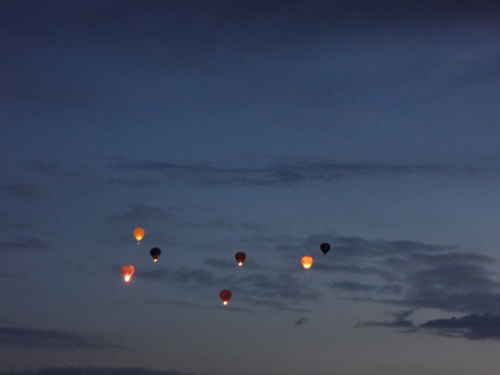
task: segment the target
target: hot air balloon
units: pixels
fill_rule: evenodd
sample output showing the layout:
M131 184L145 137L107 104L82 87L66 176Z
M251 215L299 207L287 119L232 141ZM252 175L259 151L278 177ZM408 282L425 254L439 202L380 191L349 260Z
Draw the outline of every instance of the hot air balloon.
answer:
M313 263L313 258L309 256L304 256L301 260L302 266L306 269L312 268L311 267Z
M330 249L331 247L329 243L322 243L320 246L321 251L326 255L326 254Z
M133 266L132 265L122 266L122 273L125 282L129 282L135 270Z
M220 297L222 300L224 305L228 305L227 304L232 295L232 293L228 290L222 290L220 293Z
M161 253L161 250L159 248L155 247L150 250L150 253L154 260L154 262L157 262L157 260Z
M242 266L246 258L246 254L242 252L239 252L235 254L235 257L238 262L238 265L241 266Z
M136 228L133 233L135 238L138 242L138 245L140 241L141 241L145 234L145 230L144 229L139 227L140 228Z

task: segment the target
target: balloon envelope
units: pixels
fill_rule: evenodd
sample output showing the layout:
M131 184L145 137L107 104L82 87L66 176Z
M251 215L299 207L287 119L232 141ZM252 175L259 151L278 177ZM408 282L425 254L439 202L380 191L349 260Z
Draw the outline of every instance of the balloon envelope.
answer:
M232 295L232 293L228 290L222 290L220 293L220 297L222 300L224 305L228 305L227 304Z
M154 262L156 262L161 253L161 250L159 248L155 247L150 250L150 253L154 260Z
M129 282L135 270L133 266L132 265L122 266L122 273L125 282Z
M325 254L329 251L331 247L329 243L322 243L320 246L321 251Z
M312 268L311 267L313 263L313 258L309 256L304 256L301 260L302 266L306 269Z
M235 254L235 257L238 262L238 265L241 267L246 258L246 254L242 252L239 252Z
M136 228L133 233L135 238L138 242L141 241L145 234L145 230L144 229L139 227L140 228Z

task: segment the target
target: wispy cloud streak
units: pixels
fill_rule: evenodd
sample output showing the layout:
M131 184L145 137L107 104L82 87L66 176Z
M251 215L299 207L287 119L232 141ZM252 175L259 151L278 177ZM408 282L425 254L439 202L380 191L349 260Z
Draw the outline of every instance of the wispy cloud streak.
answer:
M0 346L12 346L28 348L42 348L65 349L91 349L114 348L123 348L123 347L113 344L99 336L91 336L55 330L48 330L28 328L10 327L0 327Z
M32 370L12 372L2 372L0 375L193 375L188 373L183 373L176 371L162 371L136 367L126 368L104 368L88 367L80 368L70 367L68 368L45 368L36 370Z
M456 338L463 338L473 340L500 340L500 315L494 314L473 314L465 315L459 318L454 317L441 319L433 319L418 325L408 318L417 309L412 309L390 314L395 318L390 321L379 321L361 322L356 325L357 328L364 327L376 327L395 328L403 332L423 332L445 337Z
M49 244L42 240L34 238L24 238L26 239L6 241L0 242L0 251L9 251L28 250L44 251L52 249Z
M452 337L460 337L475 340L480 340L489 339L500 340L500 315L494 315L486 314L482 315L478 314L471 314L459 318L441 319L431 320L424 323L419 326L420 328L434 331L437 335Z
M258 168L226 168L207 165L186 165L147 160L137 162L121 160L115 163L116 170L139 171L153 173L164 177L173 178L189 182L205 185L227 184L232 185L256 185L261 186L297 184L303 182L312 182L317 181L330 183L342 178L362 176L381 176L423 174L454 175L468 175L480 172L477 168L451 166L432 164L410 165L380 164L346 164L326 162L302 161L287 165L277 165Z

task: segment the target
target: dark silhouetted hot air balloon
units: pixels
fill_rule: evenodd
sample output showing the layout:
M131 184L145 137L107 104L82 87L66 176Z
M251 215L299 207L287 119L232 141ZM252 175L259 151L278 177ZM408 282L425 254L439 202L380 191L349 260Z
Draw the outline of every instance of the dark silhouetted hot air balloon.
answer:
M132 265L122 266L122 273L125 282L129 282L135 270L133 266Z
M313 258L309 256L304 256L301 260L302 266L306 269L312 268L311 267L313 263Z
M159 248L155 247L150 250L150 253L154 260L154 262L157 262L157 260L161 253L161 250Z
M321 251L326 255L326 254L330 249L331 247L329 243L322 243L320 246Z
M232 293L228 290L222 290L220 293L220 297L222 300L224 305L228 305L227 304L232 295Z
M242 252L239 252L235 254L235 257L238 262L238 265L241 266L242 266L246 258L246 254Z
M138 245L140 241L141 241L145 234L145 230L144 229L139 227L140 228L136 228L133 233L135 238L138 242Z

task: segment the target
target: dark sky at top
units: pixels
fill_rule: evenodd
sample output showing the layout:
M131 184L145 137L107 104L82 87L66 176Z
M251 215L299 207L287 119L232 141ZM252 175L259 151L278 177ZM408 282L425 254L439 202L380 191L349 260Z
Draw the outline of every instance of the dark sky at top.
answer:
M0 8L0 375L155 375L402 374L498 374L500 341L499 234L500 5L488 1L46 1L2 0ZM130 263L137 269L130 283L124 283L119 269ZM314 265L307 273L299 264L304 254L314 257ZM139 225L147 232L139 246L131 233ZM239 269L233 256L238 250L248 254L244 266ZM223 307L218 293L227 288L233 293L228 305ZM163 250L157 264L153 263L148 251L154 246ZM328 241L333 248L325 256L318 247Z

